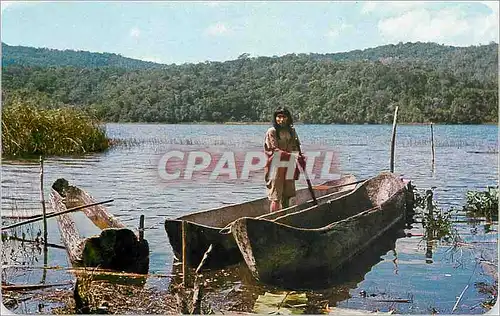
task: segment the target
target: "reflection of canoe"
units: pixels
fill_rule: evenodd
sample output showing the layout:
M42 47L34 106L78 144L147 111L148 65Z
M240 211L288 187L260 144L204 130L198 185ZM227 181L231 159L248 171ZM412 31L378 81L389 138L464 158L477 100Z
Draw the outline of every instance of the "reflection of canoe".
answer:
M107 212L103 206L99 205L81 209L84 214L98 227L102 230L100 235L87 238L81 236L77 228L77 224L68 213L57 216L57 220L62 239L72 263L77 266L96 267L121 271L141 273L147 273L149 265L149 247L147 241L138 237L135 233ZM59 212L75 206L86 205L95 203L94 199L84 191L74 186L70 186L65 179L59 179L52 185L51 198L51 204L54 211Z
M359 187L348 194L324 204L280 217L273 222L265 219L241 218L232 224L231 231L253 276L265 283L289 286L299 286L312 275L328 277L353 257L372 243L375 239L404 218L406 197L406 187L403 181L391 173L383 173L366 181Z
M212 243L213 247L204 267L209 268L223 267L242 261L241 254L231 234L221 234L220 230L241 217L274 217L299 210L312 204L309 191L305 188L296 191L295 206L273 213L269 215L269 200L265 198L255 200L194 213L174 219L166 219L165 228L176 258L181 258L182 241L181 232L182 220L186 221L186 262L191 266L195 267L200 263L204 253ZM318 204L327 200L319 198L332 194L338 196L350 192L356 185L351 183L356 181L354 176L349 175L336 180L328 181L321 185L322 190L315 190L315 194L318 198Z
M360 289L361 284L365 279L367 275L374 267L382 261L393 261L392 269L397 269L397 261L392 259L395 257L392 255L385 256L396 248L396 240L404 236L404 222L394 226L378 238L376 243L374 243L358 254L350 261L328 276L322 275L308 274L306 278L295 280L289 280L292 282L285 282L284 286L292 288L301 287L304 289L314 289L314 291L308 291L308 298L311 305L317 308L324 306L326 300L329 306L338 306L339 302L353 298L355 299L357 295L353 297L350 293L357 293L356 288ZM308 314L318 314L322 311L313 309Z
M381 261L383 256L395 248L395 242L398 237L403 237L401 227L397 227L401 230L391 229L382 235L373 246L367 248L337 273L331 275L327 278L319 277L312 273L307 275L306 284L307 290L296 292L307 294L307 306L302 308L309 314L322 314L326 300L330 306L335 306L340 302L351 298L350 291L354 290L365 277L372 267ZM206 299L205 303L211 307L216 314L251 312L255 309L256 299L267 292L276 293L277 288L255 281L245 262L220 269L206 270L201 274L197 284L203 284L203 295ZM169 293L175 293L182 283L182 265L177 260L172 267L172 277L168 289ZM193 285L194 278L192 274L187 284ZM309 290L314 287L314 291Z

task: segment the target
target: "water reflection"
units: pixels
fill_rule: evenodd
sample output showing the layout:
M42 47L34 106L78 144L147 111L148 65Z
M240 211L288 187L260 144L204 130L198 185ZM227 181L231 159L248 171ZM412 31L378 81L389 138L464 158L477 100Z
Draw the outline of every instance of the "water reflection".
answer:
M320 279L315 273L307 274L308 281L299 288L282 288L263 284L255 280L244 263L236 265L220 270L204 270L200 275L199 284L204 284L203 290L205 298L222 310L245 311L251 312L258 296L267 292L274 293L279 293L283 291L291 291L307 294L308 304L304 308L307 313L319 313L327 306L336 306L338 302L351 298L350 291L356 288L357 284L363 280L365 275L378 263L384 260L380 258L389 252L393 254L391 261L393 265L393 270L396 275L398 270L397 255L395 248L396 240L405 236L401 226L385 233L374 243L364 251L356 256L337 272L326 277L322 275ZM182 264L174 260L173 267L173 277L168 290L174 293L183 282L182 273ZM189 269L189 277L186 277L186 283L189 288L193 287L194 269Z
M118 146L104 153L79 157L47 158L45 164L45 197L49 196L50 185L58 178L63 177L90 193L97 200L115 199L109 211L127 225L136 227L140 215L145 214L145 237L150 243L150 274L169 274L172 270L173 257L163 225L165 217L178 217L195 211L222 206L226 203L237 203L265 196L265 189L258 175L253 181L164 183L157 174L158 158L173 148L194 150L199 142L201 147L218 146L218 150L261 148L267 125L239 126L203 125L109 124L106 129L112 138L138 141L127 146ZM496 155L471 154L466 151L484 151L498 142L498 126L444 126L434 125L434 136L436 144L435 169L430 171L430 145L428 141L428 126L398 126L395 169L419 188L434 188L435 199L443 209L463 206L467 190L483 189L498 182L498 159ZM349 281L331 287L330 293L325 292L328 301L346 307L361 308L364 304L358 292L364 290L369 294L389 286L401 293L412 292L415 298L411 307L401 307L402 312L427 313L430 304L442 313L450 313L456 298L472 274L471 264L464 264L458 270L450 258L449 245L431 244L419 247L422 225L417 223L407 230L415 236L396 240L395 252L389 251L362 276L363 269ZM296 125L305 151L315 148L335 151L339 159L339 168L342 173L351 173L360 179L371 177L388 168L391 125ZM36 214L40 212L39 191L39 167L37 161L10 162L2 160L2 211ZM470 233L471 224L460 215L461 223L455 224L465 242L490 240L492 249L483 255L496 254L497 236L494 230L498 223L481 223L475 236ZM268 289L235 279L232 284L221 287L221 293L209 292L213 297L225 297L229 300L245 292L254 299ZM49 247L46 265L68 267L69 263L64 250ZM43 271L37 270L8 276L7 281L32 284L41 281ZM71 279L71 275L62 271L47 270L45 280L48 283ZM49 243L60 244L59 233L55 219L48 219ZM168 280L149 277L146 282L148 287L166 289ZM472 306L484 296L479 293L469 293L461 303ZM41 266L45 258L43 252L34 251L32 261L18 259ZM475 260L476 253L464 251L461 260L465 263ZM20 245L5 241L4 249L16 249ZM471 280L484 279L476 270ZM443 274L449 274L445 282L440 283ZM234 300L234 310L238 310L238 301ZM305 187L305 182L299 182L297 187ZM424 264L431 257L434 264ZM209 286L219 288L214 280ZM40 227L36 224L32 231L37 231ZM425 255L430 249L433 256ZM193 145L186 144L191 138ZM456 312L470 312L464 309Z

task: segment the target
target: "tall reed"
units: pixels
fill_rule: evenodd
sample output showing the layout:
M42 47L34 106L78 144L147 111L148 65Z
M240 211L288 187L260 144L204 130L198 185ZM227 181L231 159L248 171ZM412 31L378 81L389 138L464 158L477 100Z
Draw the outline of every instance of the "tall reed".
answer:
M45 109L23 103L19 103L2 108L2 155L8 157L22 157L42 155L49 156L78 154L103 151L109 147L109 142L106 136L105 129L93 118L82 110L70 107L55 109Z

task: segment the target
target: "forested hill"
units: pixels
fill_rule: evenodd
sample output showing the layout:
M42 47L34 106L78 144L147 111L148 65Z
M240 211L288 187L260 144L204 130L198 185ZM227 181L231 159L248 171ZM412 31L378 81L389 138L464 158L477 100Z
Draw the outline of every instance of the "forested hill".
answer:
M398 62L419 62L430 67L435 67L443 70L452 69L454 73L465 76L472 74L474 78L482 81L487 80L495 79L498 72L498 44L494 43L487 45L463 47L457 47L441 45L434 43L400 43L396 45L392 44L361 50L356 50L344 53L326 54L310 54L314 58L338 61L347 60L355 61L362 60L380 61L385 63Z
M309 123L390 123L395 106L399 106L399 120L405 122L477 123L498 121L498 44L466 47L454 47L428 43L401 43L396 45L387 45L360 51L332 54L291 54L279 57L252 57L244 53L233 61L175 65L162 65L135 60L116 55L82 52L45 50L43 55L36 49L37 54L30 54L28 49L16 55L15 50L3 51L2 94L5 106L21 102L53 107L69 105L86 107L106 121L192 122L203 121L223 122L230 121L269 121L271 113L277 105L284 104L292 108L297 121ZM114 56L119 60L111 63L109 57ZM14 59L17 63L6 63Z
M404 43L384 45L378 47L339 53L315 54L298 54L319 60L344 61L379 61L383 63L416 62L429 66L444 69L451 69L455 72L465 75L473 74L478 80L493 79L497 72L497 56L498 46L495 42L488 45L464 47L457 47L441 45L434 43ZM83 68L106 67L113 67L127 69L146 69L165 66L161 64L124 57L120 55L107 53L94 53L85 51L65 50L60 50L45 48L37 48L21 46L12 46L2 43L2 67L11 65L61 67L70 66ZM238 58L248 58L248 54L243 54Z
M45 48L37 48L21 46L12 46L2 43L2 68L10 65L56 67L69 66L85 68L104 67L115 67L127 69L145 69L162 66L160 64L124 57L120 55L108 53L96 53L84 51L66 50L60 50Z

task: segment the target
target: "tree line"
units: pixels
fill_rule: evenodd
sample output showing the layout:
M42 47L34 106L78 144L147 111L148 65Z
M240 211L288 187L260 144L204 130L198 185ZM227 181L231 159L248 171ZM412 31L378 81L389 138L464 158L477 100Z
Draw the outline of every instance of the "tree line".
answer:
M498 122L498 44L466 47L454 47L428 43L401 43L359 51L335 54L291 54L279 57L254 57L244 54L232 61L174 65L164 65L131 60L115 54L113 61L103 62L103 54L69 51L44 51L43 55L35 48L10 47L8 54L3 51L2 94L4 106L20 102L48 108L55 108L71 106L84 109L104 121L123 122L268 122L273 111L278 105L286 105L292 110L297 121L308 123L390 123L396 105L400 110L397 120L408 123L475 123Z

